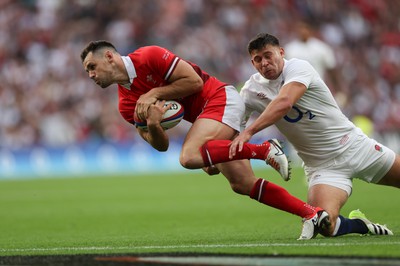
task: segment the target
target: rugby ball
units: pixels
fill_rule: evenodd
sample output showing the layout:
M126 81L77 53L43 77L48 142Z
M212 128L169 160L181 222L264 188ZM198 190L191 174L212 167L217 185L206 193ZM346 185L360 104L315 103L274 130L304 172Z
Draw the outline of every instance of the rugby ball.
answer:
M164 113L163 118L160 124L163 128L165 130L172 128L179 124L179 122L183 119L184 113L184 109L182 105L178 102L173 100L169 100L165 102L164 106L171 104L171 107ZM135 126L144 130L147 130L147 125L146 121L142 121L137 117L135 112L134 118Z

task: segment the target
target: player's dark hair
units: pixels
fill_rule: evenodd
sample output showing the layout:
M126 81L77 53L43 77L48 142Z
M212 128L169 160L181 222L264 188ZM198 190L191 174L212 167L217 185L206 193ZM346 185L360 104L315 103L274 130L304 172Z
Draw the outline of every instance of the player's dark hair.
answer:
M249 43L247 48L250 55L251 53L251 52L255 50L259 50L263 48L267 45L278 46L279 48L280 44L279 41L275 36L265 33L260 33L254 37Z
M82 61L82 63L90 52L94 53L99 50L103 48L109 48L115 51L117 51L113 44L107 41L103 40L100 40L96 41L91 41L83 50L80 56Z

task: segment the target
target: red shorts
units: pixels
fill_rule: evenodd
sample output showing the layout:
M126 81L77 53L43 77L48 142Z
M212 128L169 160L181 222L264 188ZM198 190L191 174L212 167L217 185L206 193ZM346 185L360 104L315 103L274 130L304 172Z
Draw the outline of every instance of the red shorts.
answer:
M218 90L204 105L202 112L198 115L197 119L202 118L206 118L215 120L223 123L229 126L237 131L240 131L241 121L242 121L245 109L245 105L238 92L233 86L225 86Z

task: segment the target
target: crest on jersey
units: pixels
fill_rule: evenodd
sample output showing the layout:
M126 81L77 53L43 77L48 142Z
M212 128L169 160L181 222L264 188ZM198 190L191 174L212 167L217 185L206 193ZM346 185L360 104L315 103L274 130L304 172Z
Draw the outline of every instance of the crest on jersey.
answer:
M381 146L377 144L375 144L375 150L376 150L380 152L382 152L382 150L383 150Z
M151 74L149 74L148 76L147 74L146 80L147 78L147 82L152 82L150 83L156 84L156 82L153 78Z

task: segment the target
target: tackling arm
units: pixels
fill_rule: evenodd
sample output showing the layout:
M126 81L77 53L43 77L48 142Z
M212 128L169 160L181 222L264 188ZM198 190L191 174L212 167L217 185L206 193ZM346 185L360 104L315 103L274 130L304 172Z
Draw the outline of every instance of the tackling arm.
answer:
M259 117L248 127L239 134L232 142L230 146L229 154L229 158L233 158L236 154L237 151L242 151L244 143L249 141L253 135L262 130L272 125L287 114L291 109L294 104L299 100L306 91L307 88L302 83L296 82L290 82L282 87L277 97L272 101L268 105Z
M252 136L258 132L272 125L287 114L291 109L294 104L303 96L306 91L306 86L301 83L297 82L290 82L282 87L277 97L272 101L270 103L263 112L245 131Z

